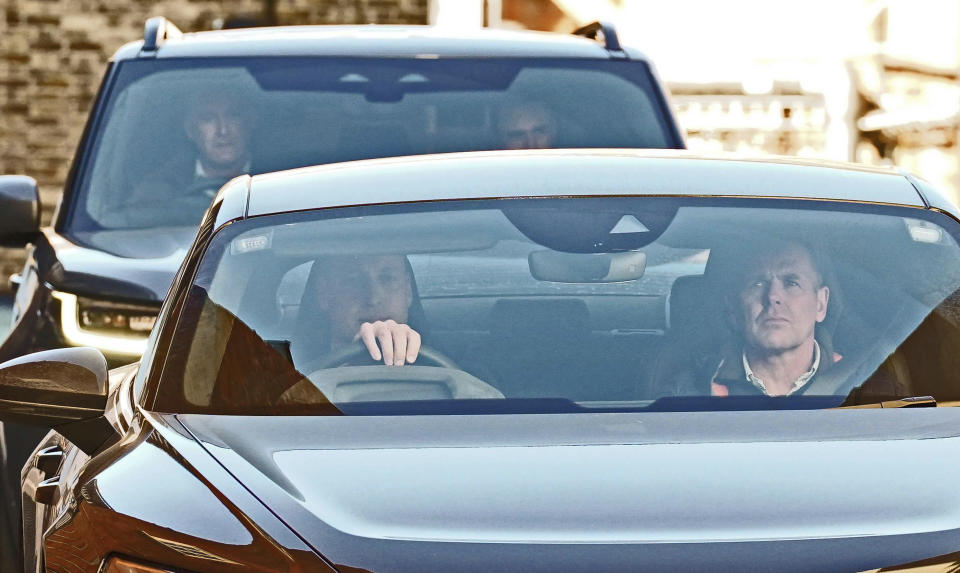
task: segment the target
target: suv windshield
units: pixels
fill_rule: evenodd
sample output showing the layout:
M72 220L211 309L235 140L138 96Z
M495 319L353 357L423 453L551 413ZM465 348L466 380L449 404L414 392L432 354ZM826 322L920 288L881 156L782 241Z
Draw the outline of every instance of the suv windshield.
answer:
M505 148L579 147L678 147L680 143L663 118L670 114L653 85L648 65L635 61L495 59L278 58L274 57L121 61L81 176L80 192L71 203L68 227L75 235L103 230L195 225L218 188L230 178L243 173L253 174L317 164L389 156Z
M212 241L181 311L154 404L160 411L263 414L369 414L618 411L817 408L863 405L916 396L932 396L942 405L960 399L958 298L960 263L956 224L944 215L916 209L810 201L728 199L607 197L468 201L348 208L259 217L226 227ZM424 345L413 366L375 366L357 336L366 324L392 320L417 332ZM780 385L775 365L801 358L788 386Z

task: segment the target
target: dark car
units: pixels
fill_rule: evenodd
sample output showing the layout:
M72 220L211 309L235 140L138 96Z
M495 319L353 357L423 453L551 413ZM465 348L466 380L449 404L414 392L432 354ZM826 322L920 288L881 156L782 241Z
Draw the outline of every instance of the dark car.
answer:
M33 241L13 307L12 330L0 349L0 361L38 350L67 346L94 346L103 352L112 366L128 363L140 356L167 288L216 190L233 176L325 163L388 156L514 147L683 147L683 141L652 66L640 52L620 46L613 27L593 24L572 35L481 30L464 34L426 27L365 26L291 27L182 34L163 17L148 21L144 40L121 47L110 62L53 222L37 234L36 185L21 177L0 177L0 194L4 195L6 245ZM8 465L15 474L38 437L7 440Z
M59 348L0 365L0 417L53 427L22 472L27 570L70 571L744 571L851 571L938 566L956 569L960 522L955 477L960 467L960 371L957 367L960 211L942 195L898 171L795 161L749 161L630 150L545 150L484 152L362 161L235 179L219 192L179 270L139 363L112 370L96 348ZM803 374L786 390L770 367L800 357ZM726 366L719 360L730 347L739 353ZM740 368L740 380L724 377L726 367Z

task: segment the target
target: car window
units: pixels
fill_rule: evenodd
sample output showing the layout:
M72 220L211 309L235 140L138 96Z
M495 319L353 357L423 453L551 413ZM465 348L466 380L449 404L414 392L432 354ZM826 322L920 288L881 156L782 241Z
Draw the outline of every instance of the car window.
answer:
M176 326L155 405L161 411L264 414L340 414L635 411L849 407L926 395L945 405L960 400L960 368L956 367L960 262L956 224L943 215L903 208L803 201L605 197L470 201L350 208L260 217L227 227L216 236L204 258ZM753 359L755 379L765 372L753 349L791 350L803 344L806 327L817 347L805 359L817 365L794 393L765 395L743 370ZM420 335L426 350L413 366L376 366L356 337L364 323L388 320L408 325ZM740 369L742 387L722 376L731 367Z
M105 229L195 225L215 192L226 180L243 173L253 174L318 164L388 156L506 148L575 147L629 147L660 148L677 146L646 63L584 60L469 59L205 58L121 62L104 108L103 119L81 177L80 193L72 201L68 227L74 234Z

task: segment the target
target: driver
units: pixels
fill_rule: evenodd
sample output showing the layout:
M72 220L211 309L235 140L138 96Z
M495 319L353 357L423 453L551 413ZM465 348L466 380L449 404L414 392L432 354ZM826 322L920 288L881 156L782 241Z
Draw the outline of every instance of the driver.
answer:
M315 261L308 279L301 308L309 323L301 322L302 335L316 343L319 334L320 353L331 352L361 341L372 359L394 367L416 362L421 346L420 331L408 323L420 321L421 310L409 261L402 255L325 256ZM317 355L316 344L312 344L308 354Z
M196 211L197 217L223 184L231 178L250 172L251 164L249 141L254 121L250 108L241 97L231 92L206 90L194 93L187 102L183 123L184 134L191 145L179 153L175 153L152 174L146 177L136 188L134 194L138 201L163 203L173 198L196 200L198 207Z
M247 110L237 99L221 93L213 97L195 98L188 107L188 111L185 117L184 128L187 137L193 144L196 151L193 173L194 184L205 179L224 181L250 171L250 159L248 143L252 121ZM217 189L213 189L214 195Z
M404 255L340 255L318 258L313 264L301 299L297 330L291 350L299 373L311 374L310 362L330 360L330 354L355 347L358 352L366 352L372 360L391 366L413 364L420 355L444 367L460 369L442 361L439 353L430 354L421 344L424 318L411 265ZM277 404L320 404L330 399L305 377L283 391L277 400ZM468 375L474 381L459 389L468 397L479 398L504 397L496 388ZM337 365L327 362L321 368Z

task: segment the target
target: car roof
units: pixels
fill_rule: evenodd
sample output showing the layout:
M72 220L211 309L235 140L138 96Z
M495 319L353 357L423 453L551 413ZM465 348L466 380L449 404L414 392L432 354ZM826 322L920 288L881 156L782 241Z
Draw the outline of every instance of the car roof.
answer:
M507 57L610 58L611 54L598 41L571 34L499 30L492 29L454 30L431 26L368 25L358 26L324 25L269 27L197 32L167 39L149 56L159 58L270 56L326 56L401 57ZM113 55L114 61L140 57L143 40L126 44ZM647 60L640 52L630 49L628 53L631 59Z
M775 157L758 159L732 156L705 156L683 151L622 149L555 149L547 150L469 152L376 159L339 163L238 178L221 190L221 196L234 196L222 206L235 205L219 214L218 219L343 206L463 199L582 196L686 196L790 198L832 200L901 205L923 208L930 206L907 176L893 168L882 168L853 164Z

